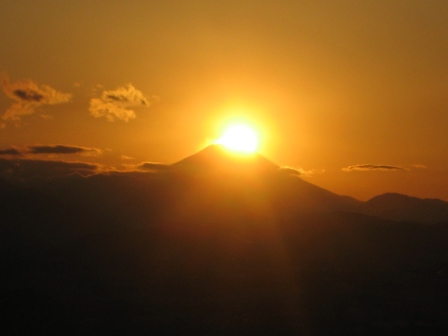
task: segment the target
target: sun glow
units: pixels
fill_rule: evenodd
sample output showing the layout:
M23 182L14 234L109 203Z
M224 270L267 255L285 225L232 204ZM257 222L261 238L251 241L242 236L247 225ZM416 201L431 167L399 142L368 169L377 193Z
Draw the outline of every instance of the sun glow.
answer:
M230 150L236 152L250 154L256 152L258 148L259 144L259 137L256 131L251 127L247 125L243 124L233 124L226 129L221 137L216 140L215 143L221 145Z

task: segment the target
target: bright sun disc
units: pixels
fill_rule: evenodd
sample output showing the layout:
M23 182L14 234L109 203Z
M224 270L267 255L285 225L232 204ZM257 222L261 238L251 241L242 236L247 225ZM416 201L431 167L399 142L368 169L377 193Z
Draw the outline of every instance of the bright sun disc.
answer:
M240 124L236 124L238 125L233 125L226 129L224 133L215 143L223 146L228 149L232 151L243 153L253 153L257 150L259 142L258 136L256 132L250 127L246 125Z

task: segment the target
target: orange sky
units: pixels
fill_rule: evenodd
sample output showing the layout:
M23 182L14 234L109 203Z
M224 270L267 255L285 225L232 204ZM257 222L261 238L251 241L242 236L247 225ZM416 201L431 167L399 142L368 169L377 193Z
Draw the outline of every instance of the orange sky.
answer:
M423 197L448 198L448 3L442 0L308 1L169 1L47 1L3 0L0 16L2 91L0 95L0 156L8 158L8 149L39 145L68 145L99 150L82 154L51 155L65 160L95 162L120 169L148 161L173 163L193 153L218 136L221 125L234 116L251 121L264 133L261 153L276 163L302 169L308 181L337 193L364 199L386 192L397 192Z

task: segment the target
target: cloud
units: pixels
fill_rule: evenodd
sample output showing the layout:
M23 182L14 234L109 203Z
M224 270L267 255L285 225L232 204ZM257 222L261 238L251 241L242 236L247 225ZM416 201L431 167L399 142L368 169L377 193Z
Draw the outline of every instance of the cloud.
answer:
M9 148L1 150L0 151L0 155L6 155L21 156L22 154L20 150L18 148L12 147L13 148Z
M305 170L301 168L294 168L292 167L284 166L279 168L279 172L287 175L304 176L309 176L317 174L321 174L325 172L325 170L321 169L315 169Z
M160 171L164 171L168 170L170 166L162 163L154 162L144 162L138 165L137 164L137 169L148 171L153 171L157 172Z
M21 159L13 159L9 160L0 158L0 177L10 180L26 180L38 177L54 177L78 174L85 176L99 172L100 166L96 164L85 163L81 162L71 162L59 160L43 160Z
M384 171L400 171L405 170L407 169L399 166L387 165L362 164L358 164L358 165L349 166L344 168L342 168L342 170L347 172L356 171L379 171L377 170Z
M34 154L91 154L96 155L94 154L99 154L103 151L95 148L90 148L74 146L64 145L36 145L32 146L28 146L29 153Z
M413 164L412 167L418 169L427 169L428 167L426 165L420 164Z
M130 121L128 120L136 118L136 113L130 108L137 107L149 107L151 102L144 96L142 92L136 89L131 83L127 85L114 90L104 91L103 92L100 98L92 98L90 101L89 111L91 115L97 118L105 117L110 122L117 120Z
M284 166L285 167L281 167L278 169L279 173L281 173L287 175L292 175L301 176L302 174L300 169L298 169L290 167Z
M14 101L12 105L3 113L1 119L7 121L19 121L24 116L33 114L37 108L43 105L54 105L68 102L71 99L72 95L70 94L59 92L47 85L36 85L32 80L22 81L18 81L11 83L9 79L5 74L1 78L1 84L3 91L8 97Z
M53 119L53 116L46 114L41 114L40 116L42 119L49 120Z
M0 155L13 155L20 156L30 154L34 155L49 154L75 154L90 155L95 156L101 154L102 152L100 149L84 147L67 145L32 145L21 148L13 147L1 150L0 151Z

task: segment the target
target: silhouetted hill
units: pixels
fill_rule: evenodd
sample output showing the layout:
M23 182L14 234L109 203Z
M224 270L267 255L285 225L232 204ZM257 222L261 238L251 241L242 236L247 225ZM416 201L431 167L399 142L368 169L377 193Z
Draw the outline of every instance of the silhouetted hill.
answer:
M448 222L448 203L438 199L423 199L395 193L388 193L374 197L360 206L360 211L365 214L374 215L383 218L398 221L411 221L430 224L433 224L441 222Z
M227 198L238 197L246 195L251 192L255 198L263 198L268 199L276 206L279 211L286 211L294 213L301 212L319 212L349 210L355 209L360 203L352 197L341 196L307 182L297 176L289 174L278 166L259 154L247 155L235 154L218 145L210 145L199 152L172 165L173 171L196 177L190 188L200 188L202 192L227 194ZM212 194L205 197L213 199ZM204 183L207 188L201 189Z

